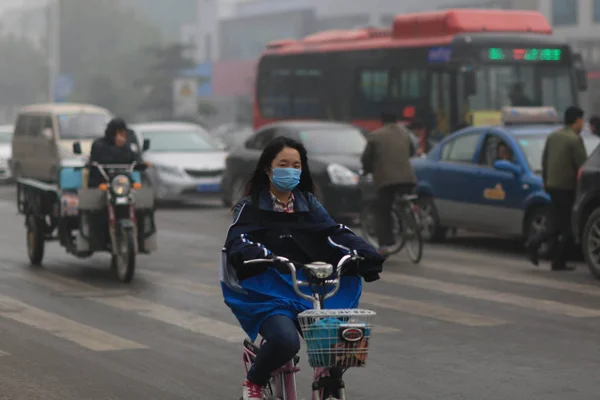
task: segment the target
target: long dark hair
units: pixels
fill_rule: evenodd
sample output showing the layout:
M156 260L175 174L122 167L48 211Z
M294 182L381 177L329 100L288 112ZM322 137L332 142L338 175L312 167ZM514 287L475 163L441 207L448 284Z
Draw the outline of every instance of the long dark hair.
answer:
M286 147L294 149L299 152L302 166L302 172L299 184L296 189L305 192L314 193L314 186L308 163L307 151L301 142L289 138L280 136L273 139L264 149L257 163L256 168L246 186L245 196L250 196L253 204L258 207L259 202L259 198L261 191L270 187L270 181L267 173L271 168L272 163L276 156Z

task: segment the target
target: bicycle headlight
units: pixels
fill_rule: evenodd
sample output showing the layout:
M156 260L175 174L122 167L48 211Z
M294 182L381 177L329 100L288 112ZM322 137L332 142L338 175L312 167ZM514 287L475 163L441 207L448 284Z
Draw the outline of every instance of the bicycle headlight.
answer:
M130 181L128 177L124 175L117 175L112 179L111 184L111 189L116 196L126 196L130 193L131 189L131 185Z

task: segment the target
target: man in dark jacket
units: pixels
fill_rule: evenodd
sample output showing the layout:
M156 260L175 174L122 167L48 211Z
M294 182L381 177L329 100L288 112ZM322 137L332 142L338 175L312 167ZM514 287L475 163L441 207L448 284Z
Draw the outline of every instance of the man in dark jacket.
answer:
M412 193L416 182L416 177L409 161L416 151L408 130L404 127L397 125L396 114L384 112L382 116L383 127L369 134L367 145L361 159L364 172L373 174L374 185L377 192L377 230L380 254L385 257L392 251L396 241L393 234L391 212L393 203L396 196Z
M92 145L90 157L90 161L96 162L103 165L118 164L130 164L136 161L143 163L139 154L132 149L128 144L129 134L127 126L124 120L119 118L115 118L110 121L106 127L105 134L103 138L96 139ZM103 182L103 177L97 168L91 167L90 172L88 187L96 187Z
M567 259L567 254L571 241L571 212L575 198L576 184L576 177L579 169L587 159L586 149L580 136L584 123L584 111L577 107L569 107L565 113L565 126L548 136L544 149L542 159L542 174L545 190L551 198L553 213L549 229L531 240L527 247L530 259L534 265L538 264L538 250L541 244L549 239L557 238L552 265L552 271L560 271L573 270L574 268L566 265Z

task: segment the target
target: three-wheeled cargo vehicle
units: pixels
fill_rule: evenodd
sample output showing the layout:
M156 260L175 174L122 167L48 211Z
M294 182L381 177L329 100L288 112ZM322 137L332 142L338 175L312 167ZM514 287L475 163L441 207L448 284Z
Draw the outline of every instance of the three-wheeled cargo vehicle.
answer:
M44 255L45 242L58 241L68 252L79 258L86 258L97 252L109 252L112 256L111 265L120 281L127 283L133 279L137 253L149 254L156 249L156 229L154 221L154 193L152 188L142 187L140 170L144 167L134 163L130 165L100 165L96 163L87 163L82 158L63 161L59 170L57 184L46 183L38 180L21 178L17 180L17 203L19 212L25 216L28 255L32 265L40 265ZM104 182L97 187L87 188L87 177L91 168L97 168L103 178ZM74 154L81 154L81 145L76 141L73 146ZM144 151L150 147L149 141L144 141Z

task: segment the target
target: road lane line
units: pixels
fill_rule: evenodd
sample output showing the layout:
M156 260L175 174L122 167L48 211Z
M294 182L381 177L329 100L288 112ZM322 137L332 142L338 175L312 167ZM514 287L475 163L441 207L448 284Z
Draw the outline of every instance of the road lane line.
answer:
M494 270L484 267L469 267L452 263L446 264L429 262L422 267L426 269L481 278L486 278L508 282L533 286L537 286L588 295L596 297L600 297L600 286L561 281L543 276L539 276L527 275L522 272L510 272L503 270Z
M380 308L389 309L412 315L420 316L472 327L488 327L501 325L509 323L507 321L486 317L432 304L421 301L404 299L390 296L363 292L360 302L369 304Z
M0 350L0 357L5 356L10 356L11 354L2 350Z
M220 287L213 285L209 285L173 277L168 274L154 271L144 271L141 275L150 275L156 277L157 279L156 283L162 286L180 291L186 292L195 295L199 294L209 296L221 296L222 294ZM374 332L379 334L396 333L401 332L401 329L387 326L379 325L375 322Z
M9 297L0 295L0 317L7 318L32 327L41 330L48 332L56 336L75 343L81 346L94 351L108 351L138 349L148 348L140 344L108 333L92 327L76 322L56 314L39 309L17 300Z
M592 309L574 305L561 303L550 300L530 298L511 293L478 288L473 286L459 284L395 273L388 273L383 275L383 281L400 285L435 291L457 296L515 306L551 314L580 318L593 317L600 317L600 309Z
M402 298L375 294L363 291L360 302L373 305L382 308L398 311L407 314L421 316L473 327L482 327L502 325L510 322L505 320L490 318L445 307L422 301L404 299ZM217 263L204 261L196 264L201 268L214 268ZM387 271L384 275L388 274Z
M247 337L240 327L210 318L164 306L142 299L128 295L113 297L106 297L108 291L85 283L44 271L27 275L19 274L15 275L30 282L58 291L65 292L76 290L80 293L85 293L89 295L88 300L124 311L129 312L190 331L233 343L240 343Z

